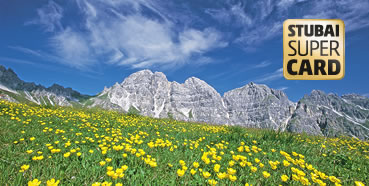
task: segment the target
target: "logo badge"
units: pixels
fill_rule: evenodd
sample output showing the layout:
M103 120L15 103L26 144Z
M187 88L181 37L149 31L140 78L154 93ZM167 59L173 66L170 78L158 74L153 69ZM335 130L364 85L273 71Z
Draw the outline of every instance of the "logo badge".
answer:
M344 50L345 29L344 22L339 19L287 19L283 25L283 73L285 78L289 80L338 80L343 78L345 73L345 48Z

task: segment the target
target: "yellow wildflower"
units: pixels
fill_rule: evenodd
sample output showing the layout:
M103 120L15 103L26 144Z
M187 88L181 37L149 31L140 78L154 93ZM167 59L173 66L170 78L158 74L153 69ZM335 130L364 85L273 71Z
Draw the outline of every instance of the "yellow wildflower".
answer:
M99 162L100 166L103 166L107 163L105 161L101 161Z
M282 175L281 178L282 181L284 182L288 181L289 177L286 175Z
M237 180L237 177L232 175L229 175L229 179L233 182Z
M270 173L269 173L265 171L262 172L264 173L262 173L265 178L266 178L270 177Z
M217 184L218 182L217 181L213 179L209 179L208 181L209 185L213 185L212 186Z
M178 169L177 171L177 175L181 177L185 174L185 171L181 169Z
M28 182L28 186L37 186L41 184L41 181L37 180L39 179L35 179L33 180Z
M47 181L47 186L57 186L59 184L60 180L56 180L53 178Z
M198 162L194 162L193 165L196 169L197 168L199 167L199 163Z
M212 175L208 172L204 172L202 173L204 178L207 178L211 176Z

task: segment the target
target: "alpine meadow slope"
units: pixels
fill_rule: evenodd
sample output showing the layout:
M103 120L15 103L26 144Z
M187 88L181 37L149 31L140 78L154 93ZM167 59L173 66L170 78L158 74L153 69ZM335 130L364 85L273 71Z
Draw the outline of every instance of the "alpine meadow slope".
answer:
M89 96L81 94L69 88L65 88L59 85L54 85L48 88L32 83L27 83L19 79L15 73L10 69L0 66L0 84L1 98L12 102L31 103L41 105L51 105L81 107L93 108L94 107L125 112L135 111L141 115L159 118L170 118L179 120L217 124L235 125L252 128L261 128L310 134L314 135L335 136L345 135L362 139L369 139L369 97L353 94L340 96L333 94L327 94L318 90L312 91L310 95L306 95L296 103L290 101L284 91L272 89L261 84L250 83L244 86L227 92L222 96L212 87L204 81L194 77L188 78L184 83L170 82L162 72L153 72L149 70L142 70L132 74L119 83L107 88L95 96Z

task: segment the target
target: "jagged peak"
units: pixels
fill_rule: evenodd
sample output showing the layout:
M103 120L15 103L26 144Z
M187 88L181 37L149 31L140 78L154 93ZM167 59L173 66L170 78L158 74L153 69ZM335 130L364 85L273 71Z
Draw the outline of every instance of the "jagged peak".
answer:
M253 82L251 82L241 87L233 89L227 92L238 91L242 91L250 89L262 89L267 91L271 90L270 91L274 89L272 89L266 85L264 84L257 84Z
M4 72L4 71L8 70L2 65L0 65L0 71Z
M130 76L133 75L150 74L150 75L154 74L151 70L147 69L142 69L144 70L141 70L131 74Z
M350 94L345 94L340 97L345 98L355 98L364 99L368 99L368 96L358 94L354 93L348 93Z
M55 83L53 84L48 88L53 89L64 89L64 87L58 84Z
M271 89L271 88L264 84L259 84L252 82L251 82L247 84L243 87L254 88L264 88Z
M319 95L323 94L327 94L325 92L321 90L313 89L311 92L311 94L321 94Z
M17 75L10 67L8 68L7 68L4 66L0 65L0 71L4 73L8 73L7 74L15 77L19 79Z
M323 91L314 89L309 93L311 94L305 94L303 98L306 98L304 99L312 97L326 96L326 93Z
M154 75L166 77L166 75L162 72L156 71L155 70Z
M184 81L186 82L187 81L200 81L204 82L204 81L196 77L192 76L188 78Z
M203 86L210 87L210 88L215 90L213 87L203 80L200 79L196 77L193 76L185 80L184 84L186 85L193 84L199 84Z
M233 89L224 93L224 95L225 97L235 93L238 94L250 94L250 92L267 95L272 95L278 99L287 99L289 102L288 96L281 90L279 90L271 88L264 84L257 84L253 82L251 82L241 87Z

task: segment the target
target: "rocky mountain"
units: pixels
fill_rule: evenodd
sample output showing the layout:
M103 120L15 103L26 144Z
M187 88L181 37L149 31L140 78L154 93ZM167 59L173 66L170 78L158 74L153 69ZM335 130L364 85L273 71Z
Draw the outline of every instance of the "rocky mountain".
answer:
M368 104L369 100L367 97L356 95L344 95L341 97L335 94L325 94L324 92L317 90L313 90L310 95L305 95L297 104L295 112L292 115L287 127L287 131L298 132L305 132L310 134L332 136L347 135L363 139L369 139L369 113Z
M3 66L0 65L0 98L8 100L14 102L20 102L33 103L41 105L48 105L69 106L73 106L80 105L80 101L89 97L90 96L80 94L80 93L70 88L65 88L59 85L55 84L47 88L41 85L37 85L34 83L25 82L20 79L12 69L7 69Z
M295 103L291 102L287 97L283 91L271 89L265 85L258 85L251 82L243 87L232 90L224 94L224 99L229 117L230 123L237 125L242 125L249 126L255 128L266 128L285 130L286 127L291 115L294 111L295 107Z
M182 84L175 82L169 82L164 74L160 72L156 72L154 73L148 70L144 70L133 74L128 77L120 84L117 83L113 86L106 89L96 97L91 99L93 103L88 107L100 106L106 109L120 109L127 112L131 109L137 110L143 115L155 117L172 117L176 119L203 122L207 122L220 124L224 124L228 123L227 113L220 94L213 88L205 82L197 78L193 77L189 78Z
M290 101L283 91L271 89L265 85L250 83L244 86L227 92L222 96L212 87L205 82L195 77L188 78L184 83L170 82L163 73L146 70L139 71L130 75L121 83L117 83L111 87L105 87L103 91L95 96L89 97L81 94L69 88L65 88L59 85L54 85L48 88L32 83L27 83L20 80L12 70L0 66L0 98L18 102L25 100L38 104L51 104L65 106L98 107L106 109L112 109L127 112L137 112L142 115L160 118L171 118L180 120L203 122L216 124L237 125L256 128L268 128L276 130L296 132L304 132L309 134L331 136L346 135L363 139L369 139L369 98L354 94L340 96L333 94L329 94L316 90L312 91L310 95L306 95L296 103Z

